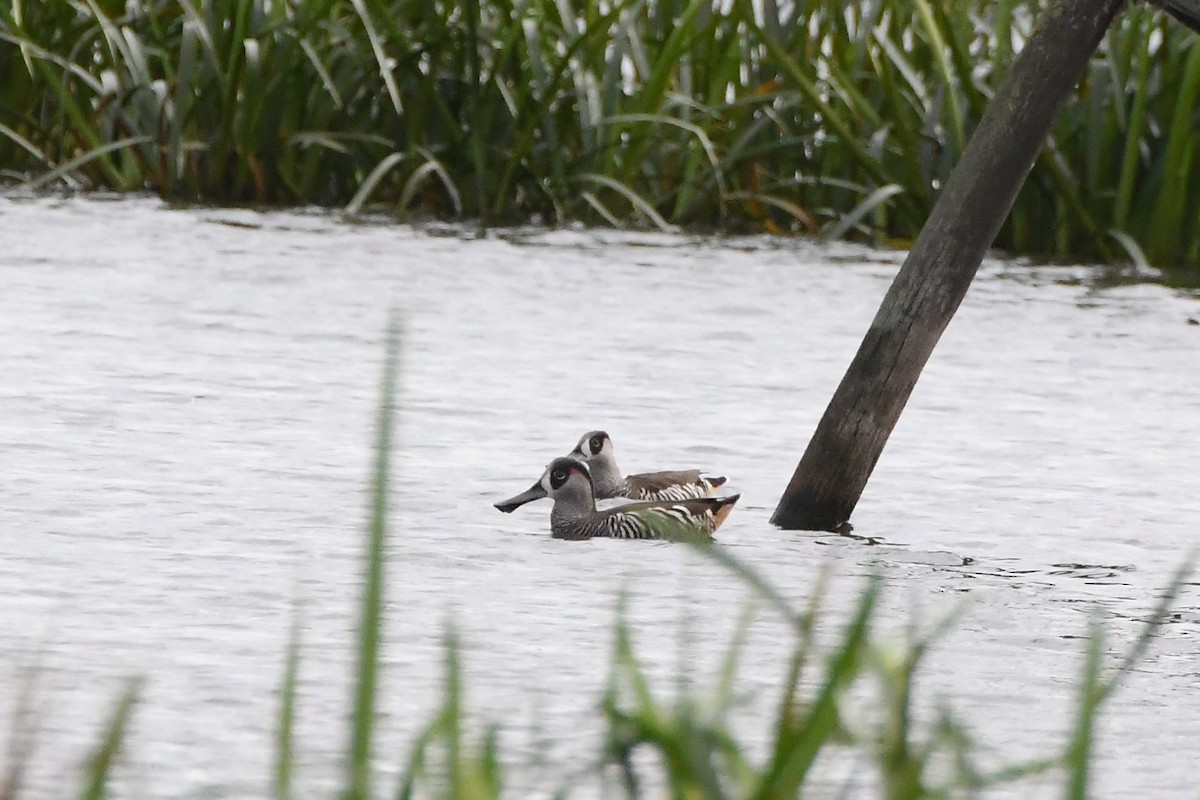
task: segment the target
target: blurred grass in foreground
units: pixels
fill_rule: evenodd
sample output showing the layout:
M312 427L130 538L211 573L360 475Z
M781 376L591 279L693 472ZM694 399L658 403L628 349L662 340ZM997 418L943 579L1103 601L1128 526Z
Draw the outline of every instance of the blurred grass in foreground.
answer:
M169 201L341 205L354 212L369 203L423 215L506 224L530 221L676 226L733 231L791 231L903 245L912 240L1041 9L1036 0L817 0L793 5L772 0L611 0L599 4L574 0L351 0L13 0L0 9L0 176L29 185L156 192ZM996 244L1017 254L1200 267L1200 159L1200 50L1193 34L1166 16L1139 4L1122 14L1065 110Z
M868 581L832 646L817 646L815 633L832 634L821 618L830 612L823 576L804 608L797 609L773 586L718 545L689 545L728 568L757 600L781 618L781 633L794 641L774 715L763 718L751 740L740 738L728 718L738 706L738 665L751 616L747 614L728 647L712 688L695 689L690 679L679 680L672 698L664 699L639 662L631 631L619 607L611 675L600 705L606 731L596 747L597 760L573 780L617 778L623 797L667 796L692 800L797 798L802 795L876 797L892 800L978 796L986 788L1036 776L1058 776L1067 800L1088 798L1095 726L1106 699L1137 666L1170 613L1191 566L1178 570L1127 652L1111 665L1103 626L1090 625L1079 681L1075 717L1063 746L1040 760L987 771L977 764L978 746L962 721L945 709L929 725L914 722L911 702L923 660L936 639L954 623L951 617L926 635L911 631L906 642L876 636L873 628L884 587L878 576ZM465 704L458 644L452 632L446 643L442 703L414 740L397 786L381 790L372 782L379 660L383 632L391 452L399 342L393 329L389 337L377 431L353 699L348 707L350 727L341 800L436 798L484 800L506 796L498 726L477 734ZM271 784L276 800L295 797L293 722L296 716L297 676L303 662L298 609L286 647ZM137 696L137 681L121 695L84 769L80 800L109 798L112 772L119 761ZM25 760L33 750L27 735L36 722L22 712L13 727L10 759L0 783L0 800L20 800ZM847 753L868 772L838 793L812 783L814 765L831 756L846 760ZM842 711L861 711L864 682L874 684L877 703L864 721ZM554 797L570 797L572 786L558 787Z

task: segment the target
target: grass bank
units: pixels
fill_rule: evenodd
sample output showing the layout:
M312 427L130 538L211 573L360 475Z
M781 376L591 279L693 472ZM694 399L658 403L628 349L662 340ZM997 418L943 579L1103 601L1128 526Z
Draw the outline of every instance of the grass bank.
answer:
M820 584L804 607L797 607L770 584L718 546L692 545L739 577L750 596L779 620L779 635L792 643L780 692L749 738L730 722L740 707L738 665L750 618L739 629L709 687L689 680L672 681L672 694L653 684L637 657L635 640L619 608L608 686L580 689L597 694L603 725L594 762L571 774L593 788L598 780L629 800L649 796L699 799L871 796L892 800L978 796L981 790L1038 776L1060 785L1063 799L1082 800L1090 795L1095 730L1106 701L1138 664L1170 612L1189 571L1183 568L1174 578L1126 651L1114 658L1102 626L1093 623L1084 639L1073 716L1060 747L1048 746L1044 759L1001 767L982 767L996 756L971 737L969 723L948 710L919 725L912 712L918 684L928 685L925 657L954 619L902 641L877 634L878 610L887 589L878 578L866 582L852 609L837 609L840 629L826 621L832 610ZM402 758L398 783L382 787L372 766L385 758L374 744L387 578L388 498L397 361L395 337L391 336L378 422L369 523L364 538L363 575L353 689L345 707L348 724L340 800L426 797L489 800L515 795L505 779L499 726L481 730L468 712L457 647L452 635L446 648L442 702ZM297 683L304 659L300 625L294 623L282 661L274 763L263 766L277 800L310 795L295 775ZM126 735L137 709L139 683L134 680L118 699L80 776L79 798L93 800L113 796L114 773L128 744ZM0 800L22 800L23 758L33 751L37 724L27 708L11 726L8 763L0 773ZM862 768L851 786L832 789L813 780L822 763L832 758L843 764L849 759ZM545 795L566 798L579 792L570 785L539 787ZM877 697L873 708L863 710L863 696Z
M746 231L789 231L903 244L912 239L1039 11L1036 0L818 0L790 5L773 0L611 0L601 3L566 0L308 0L299 3L261 0L13 0L0 8L0 169L8 179L33 185L153 191L172 201L340 205L354 211L371 202L407 213L499 223L580 221ZM1013 253L1077 259L1144 259L1167 268L1200 266L1200 166L1200 50L1193 34L1160 13L1139 5L1124 12L1065 110L997 242Z

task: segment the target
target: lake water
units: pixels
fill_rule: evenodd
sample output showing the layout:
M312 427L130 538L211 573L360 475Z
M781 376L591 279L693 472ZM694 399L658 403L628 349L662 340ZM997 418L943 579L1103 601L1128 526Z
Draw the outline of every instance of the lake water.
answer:
M329 796L344 746L374 420L389 312L400 312L403 352L378 772L388 787L439 696L445 626L452 620L463 642L469 705L477 719L502 721L505 758L549 761L548 776L514 767L511 797L537 797L596 756L617 597L625 589L638 652L668 693L681 662L699 686L708 685L749 595L724 568L679 545L618 542L563 543L549 538L547 502L501 516L490 504L525 488L587 429L606 428L625 471L699 467L725 474L744 497L718 536L722 546L761 570L801 605L823 569L830 573L828 641L871 572L887 579L880 626L899 635L916 614L925 629L962 602L965 616L932 654L918 682L920 709L954 708L998 763L1046 755L1064 746L1089 619L1106 621L1111 658L1128 648L1161 588L1200 539L1199 298L1147 283L1103 287L1098 270L988 261L926 370L853 518L856 531L883 544L775 529L767 521L810 435L902 259L902 254L764 238L722 240L582 231L510 231L478 238L453 229L342 223L324 214L169 209L152 200L0 200L0 329L4 372L0 385L0 742L8 742L19 696L31 697L38 726L24 797L62 797L79 784L78 770L127 678L145 679L117 789L124 798L257 797L267 793L286 633L298 601L304 616L298 725L298 780L305 796ZM1200 734L1200 602L1191 583L1159 640L1107 709L1099 734L1095 797L1168 797L1195 793L1194 744ZM752 627L740 684L750 699L738 723L752 738L780 680L791 641L766 610Z

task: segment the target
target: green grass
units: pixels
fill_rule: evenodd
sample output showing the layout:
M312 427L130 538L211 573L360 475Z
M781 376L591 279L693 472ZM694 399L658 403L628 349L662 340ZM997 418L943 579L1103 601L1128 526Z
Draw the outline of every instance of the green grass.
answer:
M925 676L921 666L939 637L955 626L957 611L926 632L912 626L904 639L877 633L878 610L888 594L879 577L868 579L852 609L837 609L838 624L827 619L834 610L826 592L830 576L822 575L806 604L798 609L777 588L719 546L693 544L696 552L728 569L746 587L748 598L779 619L777 636L792 640L773 714L762 716L749 739L736 731L729 718L742 709L738 667L754 611L747 611L707 689L683 669L672 694L655 685L637 657L634 637L620 604L608 687L596 687L603 723L594 763L570 777L554 796L569 798L576 780L593 782L618 774L621 792L632 800L653 793L687 800L770 799L873 795L888 800L977 796L981 790L1038 776L1059 778L1066 800L1088 798L1096 725L1106 702L1140 663L1172 609L1191 569L1184 566L1172 579L1127 651L1114 661L1103 626L1093 621L1086 636L1074 719L1061 746L1037 760L984 770L978 762L984 747L970 736L968 723L945 708L920 725L914 720L913 697ZM457 638L451 630L446 640L442 702L414 739L395 786L381 787L371 779L380 755L373 749L384 616L389 525L388 505L398 344L394 329L389 335L376 439L357 650L341 798L492 800L506 796L499 727L478 728L468 711ZM269 768L274 797L285 800L298 794L294 772L296 689L303 658L300 606L296 607L283 661L274 764ZM139 681L124 690L82 771L81 800L111 797L110 783L136 709ZM22 796L20 774L32 748L28 694L21 697L1 799L18 800ZM813 780L823 759L850 757L871 773L866 785L845 786L840 794ZM845 718L844 708L863 708L864 696L875 697L866 720ZM640 751L656 758L634 758Z
M0 174L27 186L151 190L172 201L386 207L399 213L496 223L571 221L748 231L791 231L903 245L914 238L1041 6L1032 0L882 0L847 4L828 0L799 4L802 16L775 0L689 0L584 2L573 0L309 0L297 4L255 0L14 0L0 9ZM1200 267L1200 140L1192 135L1200 110L1200 54L1194 35L1161 13L1136 5L1120 17L1061 116L997 242L1004 249L1046 257L1146 261L1166 267Z
M80 794L81 800L101 800L108 796L108 783L112 769L125 743L125 737L138 694L139 682L133 681L120 696L99 742L85 766L85 783Z
M1109 645L1102 626L1094 622L1089 628L1079 682L1076 716L1063 747L1037 760L984 769L979 763L981 752L992 752L971 737L968 721L943 708L929 723L918 725L913 718L912 700L917 683L926 679L920 667L938 638L953 628L954 613L926 634L913 629L901 643L875 634L875 622L884 587L878 577L869 580L833 646L818 649L813 635L829 606L819 585L805 611L792 610L774 589L752 575L746 584L782 613L796 640L774 716L763 719L755 734L768 742L765 758L755 761L748 754L762 748L738 738L727 718L735 706L736 667L741 643L732 643L712 691L685 691L666 701L658 697L635 657L629 630L619 618L613 677L604 704L609 731L608 755L623 771L627 796L634 798L644 784L665 785L670 796L678 798L792 798L815 793L819 796L876 796L890 800L975 796L982 790L1039 776L1060 778L1065 799L1087 798L1095 729L1103 706L1139 662L1169 613L1191 568L1181 569L1173 578L1130 649L1111 664L1104 654ZM812 784L814 765L834 754L853 757L876 780L875 786L847 786L839 793ZM876 686L877 707L867 724L843 721L842 708L862 705L863 682ZM634 774L632 752L639 747L658 754L659 773L649 782ZM746 577L749 570L716 547L702 550ZM801 677L813 689L802 692Z

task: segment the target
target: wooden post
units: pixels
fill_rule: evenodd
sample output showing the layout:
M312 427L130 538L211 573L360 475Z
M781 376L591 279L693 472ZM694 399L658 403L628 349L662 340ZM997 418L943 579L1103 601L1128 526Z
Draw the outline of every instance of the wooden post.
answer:
M1200 32L1200 0L1152 0L1152 4L1165 10L1181 22L1195 31Z
M994 97L887 294L843 380L835 392L773 516L771 522L786 529L839 530L845 526L930 354L958 307L1035 160L1060 107L1082 75L1089 60L1125 0L1054 0L1039 18L1030 39L1015 60L1009 76Z

